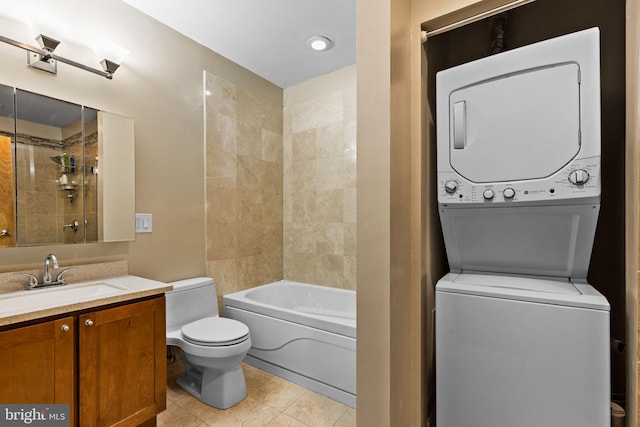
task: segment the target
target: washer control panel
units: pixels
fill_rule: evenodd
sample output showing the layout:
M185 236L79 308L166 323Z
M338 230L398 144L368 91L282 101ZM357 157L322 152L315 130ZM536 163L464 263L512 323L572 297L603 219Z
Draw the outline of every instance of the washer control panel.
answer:
M490 183L474 183L466 179L454 171L442 171L438 173L438 203L452 204L489 203L511 203L583 198L600 196L600 157L585 159L576 159L559 172L548 178L523 181L510 181Z

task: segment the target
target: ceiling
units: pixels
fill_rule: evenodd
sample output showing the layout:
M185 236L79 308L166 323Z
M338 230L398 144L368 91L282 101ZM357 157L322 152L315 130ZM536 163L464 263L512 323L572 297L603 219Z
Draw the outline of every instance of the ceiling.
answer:
M178 2L151 0L122 0L137 9L282 88L286 88L307 80L355 63L355 0L182 0ZM335 43L331 49L323 52L315 52L305 45L310 36L325 36Z

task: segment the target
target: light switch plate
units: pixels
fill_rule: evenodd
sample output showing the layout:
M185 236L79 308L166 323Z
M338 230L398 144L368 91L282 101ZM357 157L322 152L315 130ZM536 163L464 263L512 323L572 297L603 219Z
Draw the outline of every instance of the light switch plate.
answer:
M152 214L148 213L136 213L136 224L135 228L137 233L152 233Z

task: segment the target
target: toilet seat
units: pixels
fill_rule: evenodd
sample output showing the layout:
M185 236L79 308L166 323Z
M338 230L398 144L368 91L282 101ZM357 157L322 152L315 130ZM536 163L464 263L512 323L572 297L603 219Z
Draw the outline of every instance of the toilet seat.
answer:
M232 319L217 317L208 317L190 323L182 327L181 331L184 339L188 342L203 346L213 347L234 345L246 341L249 337L249 328L244 324Z

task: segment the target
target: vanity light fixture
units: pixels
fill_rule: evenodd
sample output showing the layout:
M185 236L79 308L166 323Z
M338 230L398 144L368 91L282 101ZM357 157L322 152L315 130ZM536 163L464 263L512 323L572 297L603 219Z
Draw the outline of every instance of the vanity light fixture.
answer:
M49 53L51 53L56 49L60 42L60 41L54 39L46 36L42 34L41 34L36 37L36 41L37 41L41 48Z
M104 77L111 80L119 64L104 58L101 62L103 70L96 69L66 58L53 54L53 52L60 42L44 35L40 34L36 39L40 48L33 47L6 37L0 35L0 41L25 50L27 51L28 67L39 69L53 74L57 74L57 63L62 62L67 64Z
M59 44L59 41L41 34L36 37L36 40L41 48L44 52L44 54L27 51L27 62L29 67L36 68L53 74L57 74L57 61L52 58L52 54Z
M311 49L315 51L325 51L330 49L334 44L332 40L326 37L322 36L312 36L307 40L306 45Z
M107 78L112 78L113 75L120 65L120 64L117 63L109 60L105 58L100 63L104 71L108 74Z

